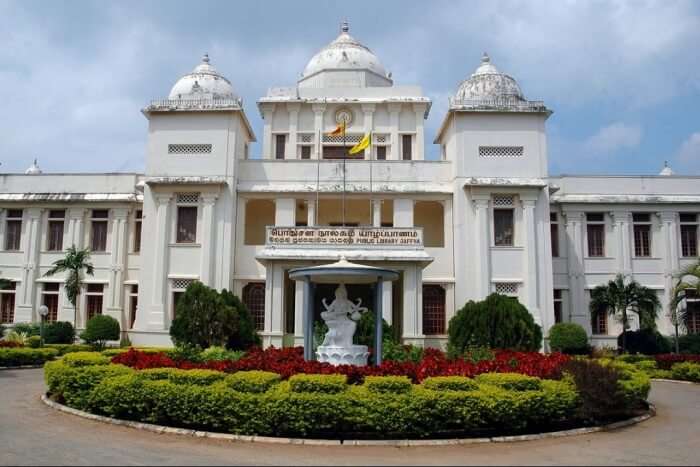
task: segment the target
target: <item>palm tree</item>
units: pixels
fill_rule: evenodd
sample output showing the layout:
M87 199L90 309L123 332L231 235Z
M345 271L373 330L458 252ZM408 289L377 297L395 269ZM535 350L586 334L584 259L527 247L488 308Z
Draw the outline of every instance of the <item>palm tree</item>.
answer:
M592 290L591 295L590 310L592 314L605 313L612 315L620 315L623 326L622 343L622 353L626 351L626 336L625 332L629 327L629 319L628 312L635 312L639 316L641 328L653 328L660 304L658 297L653 290L643 286L634 280L626 284L623 274L618 274L615 279L610 281L605 285L599 285Z
M681 270L676 276L677 282L673 289L671 299L669 303L669 315L675 331L675 349L677 354L679 351L679 328L681 324L685 325L688 319L687 308L679 310L681 303L688 298L689 292L693 293L696 296L700 296L700 260L696 264L692 264Z
M89 262L90 254L90 249L78 250L74 245L68 248L63 259L58 260L53 263L53 267L45 273L45 276L51 276L57 273L64 272L68 272L65 284L66 295L74 308L74 319L73 326L76 327L77 323L77 308L78 300L84 276L83 271L91 276L94 275L94 266Z

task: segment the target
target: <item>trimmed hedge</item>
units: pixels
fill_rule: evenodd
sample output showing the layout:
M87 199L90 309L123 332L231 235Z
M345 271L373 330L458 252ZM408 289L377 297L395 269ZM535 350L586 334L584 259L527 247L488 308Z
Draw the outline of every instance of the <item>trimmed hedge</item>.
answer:
M516 391L540 390L542 381L538 378L533 377L516 373L484 373L476 377L477 382L496 386L507 390Z
M425 379L422 384L425 388L437 391L470 391L478 389L478 384L471 378L460 376L443 376L441 377L430 377Z
M364 385L368 391L375 393L382 393L403 394L411 391L412 387L412 382L407 376L369 376L365 378Z
M54 349L42 348L28 348L17 347L13 348L0 348L0 367L12 367L21 366L40 365L52 360L58 356L58 351Z
M313 374L298 374L289 378L289 383L291 392L300 393L320 393L331 394L343 392L348 388L346 375L333 374L329 375Z
M682 363L677 363L672 366L671 370L671 374L674 380L675 379L700 383L700 364L688 362Z
M568 354L587 354L590 349L588 341L588 336L585 330L581 325L574 323L557 323L552 326L549 331L549 343L552 350Z
M210 384L189 384L172 378L172 374L193 373L169 369L138 371L119 365L71 366L62 360L47 364L45 373L48 387L53 396L73 407L113 417L162 424L235 433L280 436L316 436L345 437L357 434L374 437L423 437L456 432L467 435L488 432L503 432L503 426L514 432L570 420L578 404L577 393L569 382L544 380L538 390L512 391L460 377L429 378L423 385L406 384L404 377L367 378L364 385L348 386L343 375L297 375L286 382L279 382L279 375L262 372L240 372ZM469 386L469 391L456 389Z
M59 357L69 353L78 352L87 352L92 351L92 346L84 344L45 344L43 348L49 348L57 350Z
M248 393L261 393L265 392L281 381L280 375L275 373L256 370L251 371L241 371L227 377L226 382L227 386L236 391Z
M98 353L92 352L76 352L67 354L63 357L63 361L69 366L74 367L78 367L100 365L107 365L111 362L109 358Z
M171 368L157 368L140 371L139 376L148 380L167 380L175 384L208 385L224 380L226 374L218 371L202 369L197 369L187 370Z

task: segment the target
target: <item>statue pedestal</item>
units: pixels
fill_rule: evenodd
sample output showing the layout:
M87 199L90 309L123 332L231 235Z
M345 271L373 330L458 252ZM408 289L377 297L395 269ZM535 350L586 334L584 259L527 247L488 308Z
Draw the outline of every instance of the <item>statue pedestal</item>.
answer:
M349 364L359 366L367 366L367 362L369 354L367 346L360 345L342 346L322 346L324 345L318 347L316 352L318 361L325 362L335 365Z

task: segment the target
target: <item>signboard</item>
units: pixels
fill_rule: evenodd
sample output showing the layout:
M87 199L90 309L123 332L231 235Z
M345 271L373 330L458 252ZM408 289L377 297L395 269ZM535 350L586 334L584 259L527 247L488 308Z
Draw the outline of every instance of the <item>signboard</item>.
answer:
M423 247L423 228L353 227L267 227L266 245L276 247L313 247L326 248L334 246L365 248L405 248L418 249Z

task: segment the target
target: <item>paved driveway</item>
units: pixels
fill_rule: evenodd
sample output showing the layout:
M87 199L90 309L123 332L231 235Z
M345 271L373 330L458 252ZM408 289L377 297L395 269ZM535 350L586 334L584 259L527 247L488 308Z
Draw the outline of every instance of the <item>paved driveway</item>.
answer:
M71 464L76 465L131 465L154 464L202 465L241 464L322 464L326 465L367 464L580 464L700 464L700 385L653 383L651 399L657 405L658 415L642 424L612 432L557 439L501 444L429 447L321 447L257 444L197 439L173 435L162 435L89 421L49 409L38 398L44 389L43 370L0 371L0 464L41 465Z

